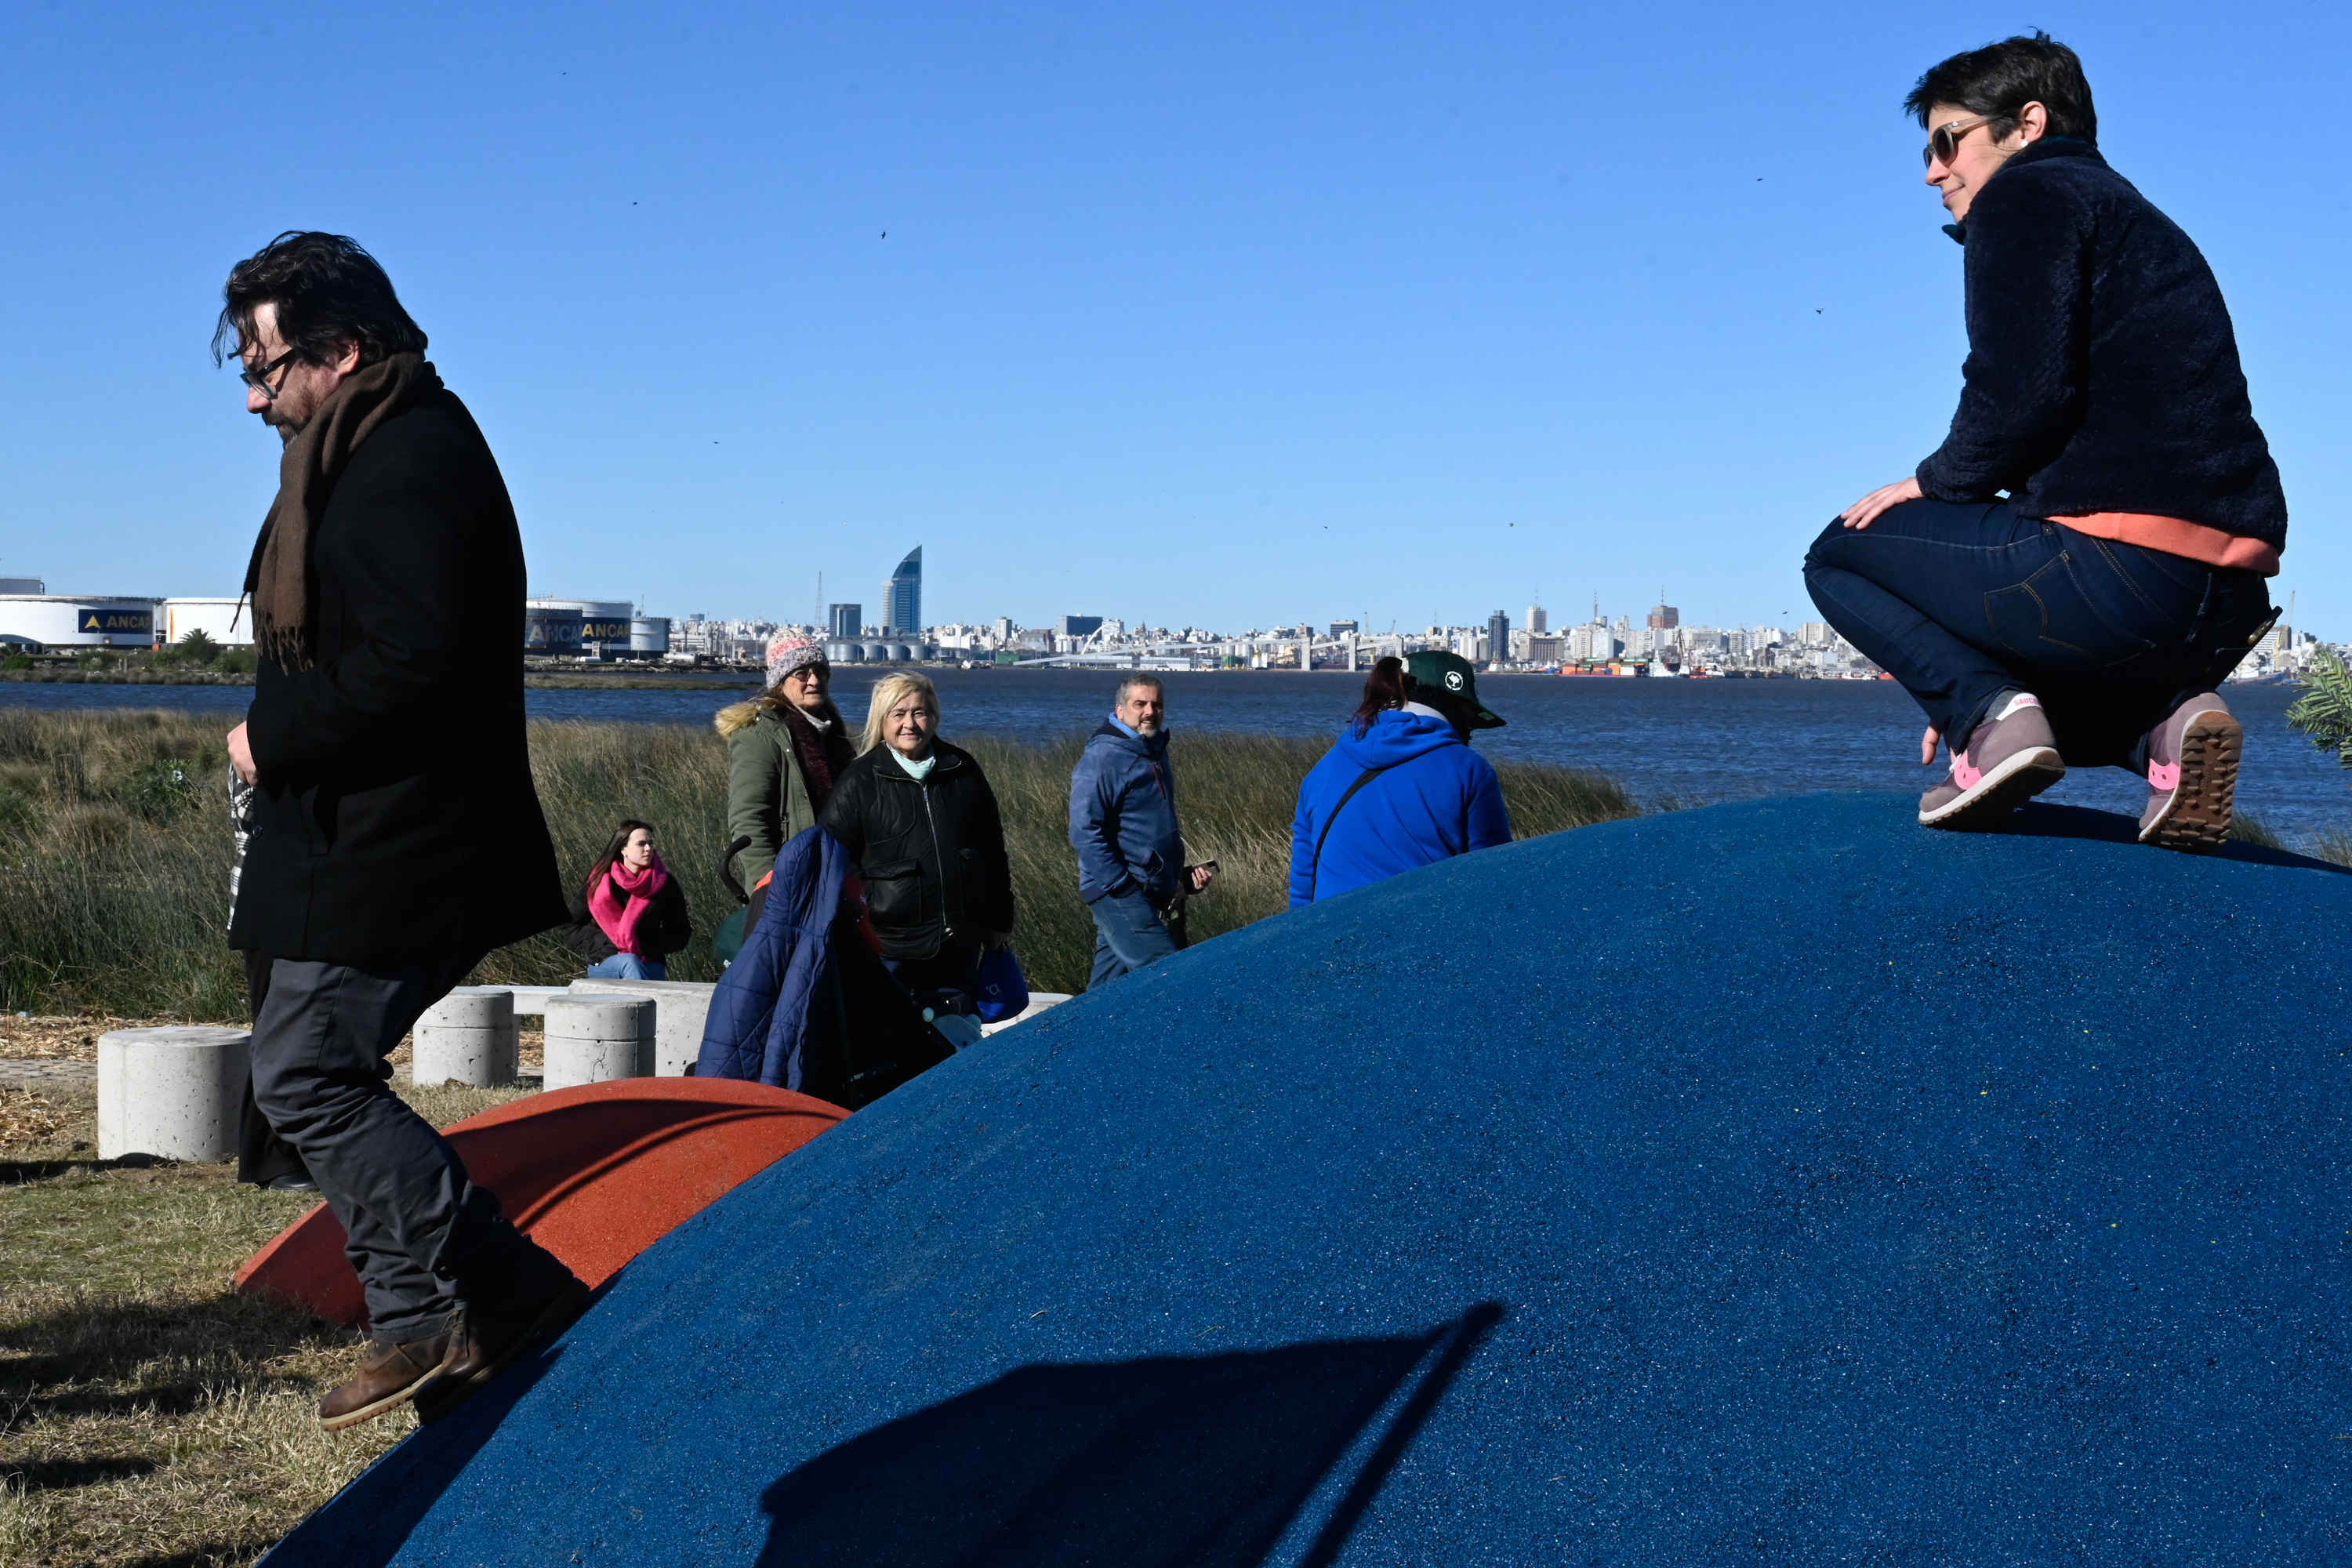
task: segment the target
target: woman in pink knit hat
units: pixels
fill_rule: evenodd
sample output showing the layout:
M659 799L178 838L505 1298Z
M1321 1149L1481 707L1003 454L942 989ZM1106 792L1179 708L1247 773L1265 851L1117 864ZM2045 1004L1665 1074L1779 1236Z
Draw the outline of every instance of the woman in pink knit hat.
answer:
M822 644L797 633L780 633L766 651L767 686L759 697L721 709L714 720L730 750L729 840L750 839L737 864L739 878L755 892L745 929L756 924L774 858L782 846L814 825L841 771L855 758L854 744L829 695L830 670Z

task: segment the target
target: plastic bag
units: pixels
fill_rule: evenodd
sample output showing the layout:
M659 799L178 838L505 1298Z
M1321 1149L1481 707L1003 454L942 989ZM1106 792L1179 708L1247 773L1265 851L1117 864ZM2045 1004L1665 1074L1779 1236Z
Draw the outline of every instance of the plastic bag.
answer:
M1011 948L992 949L983 958L976 982L977 1012L983 1023L1002 1023L1017 1016L1029 1006L1030 994L1024 975Z

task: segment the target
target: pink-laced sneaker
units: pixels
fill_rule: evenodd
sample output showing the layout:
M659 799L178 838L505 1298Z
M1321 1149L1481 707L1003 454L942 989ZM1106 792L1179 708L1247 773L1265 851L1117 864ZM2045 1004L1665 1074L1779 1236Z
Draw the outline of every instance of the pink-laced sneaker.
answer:
M2226 843L2232 819L2234 788L2242 749L2243 729L2217 693L2206 692L2186 700L2147 737L2149 797L2140 820L2139 841L2190 852L2212 852Z
M2038 699L2028 693L2015 693L1998 706L1993 715L1974 729L1965 748L1956 751L1947 779L1921 797L1918 819L1921 825L1952 829L1994 829L2005 826L2011 814L2028 799L2058 783L2066 770Z

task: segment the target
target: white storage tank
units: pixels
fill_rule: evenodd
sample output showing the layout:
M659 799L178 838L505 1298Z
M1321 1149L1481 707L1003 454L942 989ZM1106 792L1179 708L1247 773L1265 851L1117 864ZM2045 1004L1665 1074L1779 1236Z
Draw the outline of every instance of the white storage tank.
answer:
M547 656L576 656L579 651L583 616L575 602L531 600L525 604L524 647L527 653Z
M154 643L161 600L139 597L16 595L0 596L0 642L51 648L96 647L152 647Z
M163 600L163 643L176 644L184 640L191 632L201 631L212 641L223 647L248 647L255 643L251 605L235 597L174 597Z
M551 623L567 613L577 617L578 632L568 646L560 649L552 646L543 648L527 640L527 647L533 652L576 652L593 655L625 654L630 646L635 604L625 601L595 601L547 597L527 600L527 616L543 612Z
M833 641L826 644L826 657L829 663L836 664L863 661L863 649L860 644L845 641Z
M632 657L648 658L667 654L670 645L670 622L668 618L638 616L631 618L627 641Z

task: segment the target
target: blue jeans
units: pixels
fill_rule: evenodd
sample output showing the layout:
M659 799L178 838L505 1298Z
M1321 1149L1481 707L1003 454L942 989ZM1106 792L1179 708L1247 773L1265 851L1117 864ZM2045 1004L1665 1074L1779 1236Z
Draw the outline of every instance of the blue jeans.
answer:
M1097 932L1088 990L1174 953L1176 942L1158 910L1139 892L1118 897L1106 895L1089 905Z
M643 981L647 980L659 981L667 979L666 963L630 953L618 952L591 967L586 973L586 978Z
M1808 588L1828 624L1905 686L1955 751L1965 748L1997 694L2028 690L2040 697L2063 757L2070 765L2144 767L2143 738L2183 700L2212 687L2236 664L2272 614L2264 579L2250 570L2213 568L2179 555L2089 536L2055 523L2016 516L2007 502L1958 504L1920 499L1890 509L1863 531L1833 521L1813 543L1803 567Z

